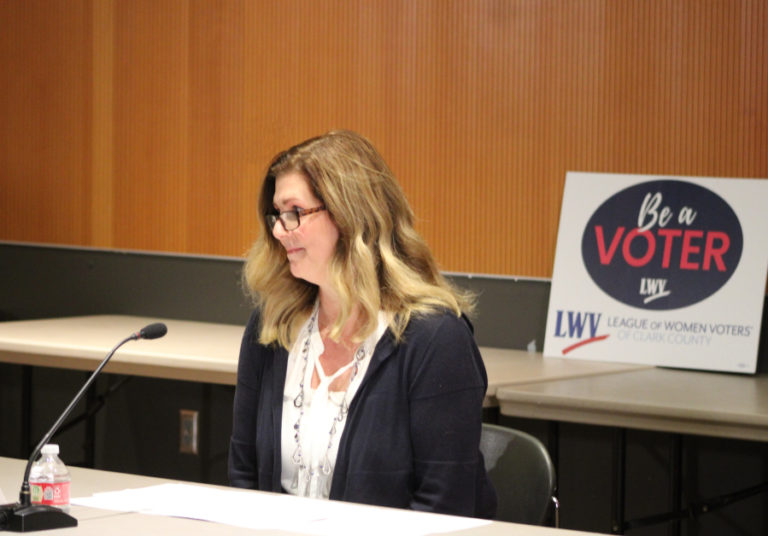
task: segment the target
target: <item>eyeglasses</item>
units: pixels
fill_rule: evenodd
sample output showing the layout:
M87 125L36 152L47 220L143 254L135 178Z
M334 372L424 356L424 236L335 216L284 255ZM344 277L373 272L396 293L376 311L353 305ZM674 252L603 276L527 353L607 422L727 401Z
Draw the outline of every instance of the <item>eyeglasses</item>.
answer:
M270 229L273 229L279 219L286 232L287 231L292 231L298 228L301 224L300 217L322 211L326 210L326 206L320 206L315 208L305 209L296 208L292 210L281 212L278 214L267 214L267 220Z

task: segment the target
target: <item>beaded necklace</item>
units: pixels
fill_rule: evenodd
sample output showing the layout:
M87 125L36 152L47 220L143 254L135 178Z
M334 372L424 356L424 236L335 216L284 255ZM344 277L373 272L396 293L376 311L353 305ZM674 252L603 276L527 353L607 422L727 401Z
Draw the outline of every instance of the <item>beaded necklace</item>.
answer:
M313 467L311 461L308 468L303 456L300 437L301 425L305 410L304 402L305 394L305 388L304 384L307 371L310 343L317 319L318 309L317 307L312 315L308 324L306 337L302 346L301 357L303 361L303 368L299 385L300 390L293 402L294 406L299 410L299 415L294 426L294 438L296 447L291 459L298 468L292 482L291 489L298 490L299 480L303 480L303 489L301 495L307 496L312 480L317 477L325 479L325 494L328 495L330 490L330 478L333 468L330 457L334 437L337 432L337 424L343 421L349 409L348 397L349 391L358 373L361 364L367 355L363 343L355 351L352 367L352 373L337 414L333 419L329 430L327 447L321 463L318 467Z

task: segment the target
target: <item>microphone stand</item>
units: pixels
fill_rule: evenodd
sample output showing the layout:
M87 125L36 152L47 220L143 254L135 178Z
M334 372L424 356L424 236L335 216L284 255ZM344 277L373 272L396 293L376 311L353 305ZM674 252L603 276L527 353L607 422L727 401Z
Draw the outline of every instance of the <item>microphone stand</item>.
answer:
M53 425L32 452L26 466L19 496L19 502L4 505L0 505L0 530L8 530L18 532L24 532L77 526L77 519L64 512L59 508L51 505L31 504L29 477L32 465L39 455L42 448L51 438L78 403L104 367L119 348L129 341L141 339L152 339L162 337L167 331L166 325L159 323L149 325L118 343L107 355L85 383Z

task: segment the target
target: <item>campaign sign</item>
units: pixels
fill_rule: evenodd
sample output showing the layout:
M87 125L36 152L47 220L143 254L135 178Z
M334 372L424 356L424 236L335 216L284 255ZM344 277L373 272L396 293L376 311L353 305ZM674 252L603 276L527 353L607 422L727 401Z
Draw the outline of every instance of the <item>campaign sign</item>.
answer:
M755 372L768 265L768 180L629 175L571 172L567 173L558 235L544 346L544 356L587 359L748 373Z

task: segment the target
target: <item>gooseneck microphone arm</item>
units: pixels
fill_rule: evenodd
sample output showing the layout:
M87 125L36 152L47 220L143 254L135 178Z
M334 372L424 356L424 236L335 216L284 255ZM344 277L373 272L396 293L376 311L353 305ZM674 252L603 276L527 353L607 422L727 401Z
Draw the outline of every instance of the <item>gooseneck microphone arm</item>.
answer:
M11 530L20 531L39 530L77 525L77 520L57 509L41 508L31 504L29 477L32 465L37 458L43 446L49 441L84 395L117 350L126 343L133 340L158 338L164 336L167 332L167 326L162 323L155 323L147 326L119 342L106 356L85 383L53 425L32 452L26 466L19 496L19 503L12 505L6 505L0 513L0 530L7 527ZM8 506L12 507L6 510Z

